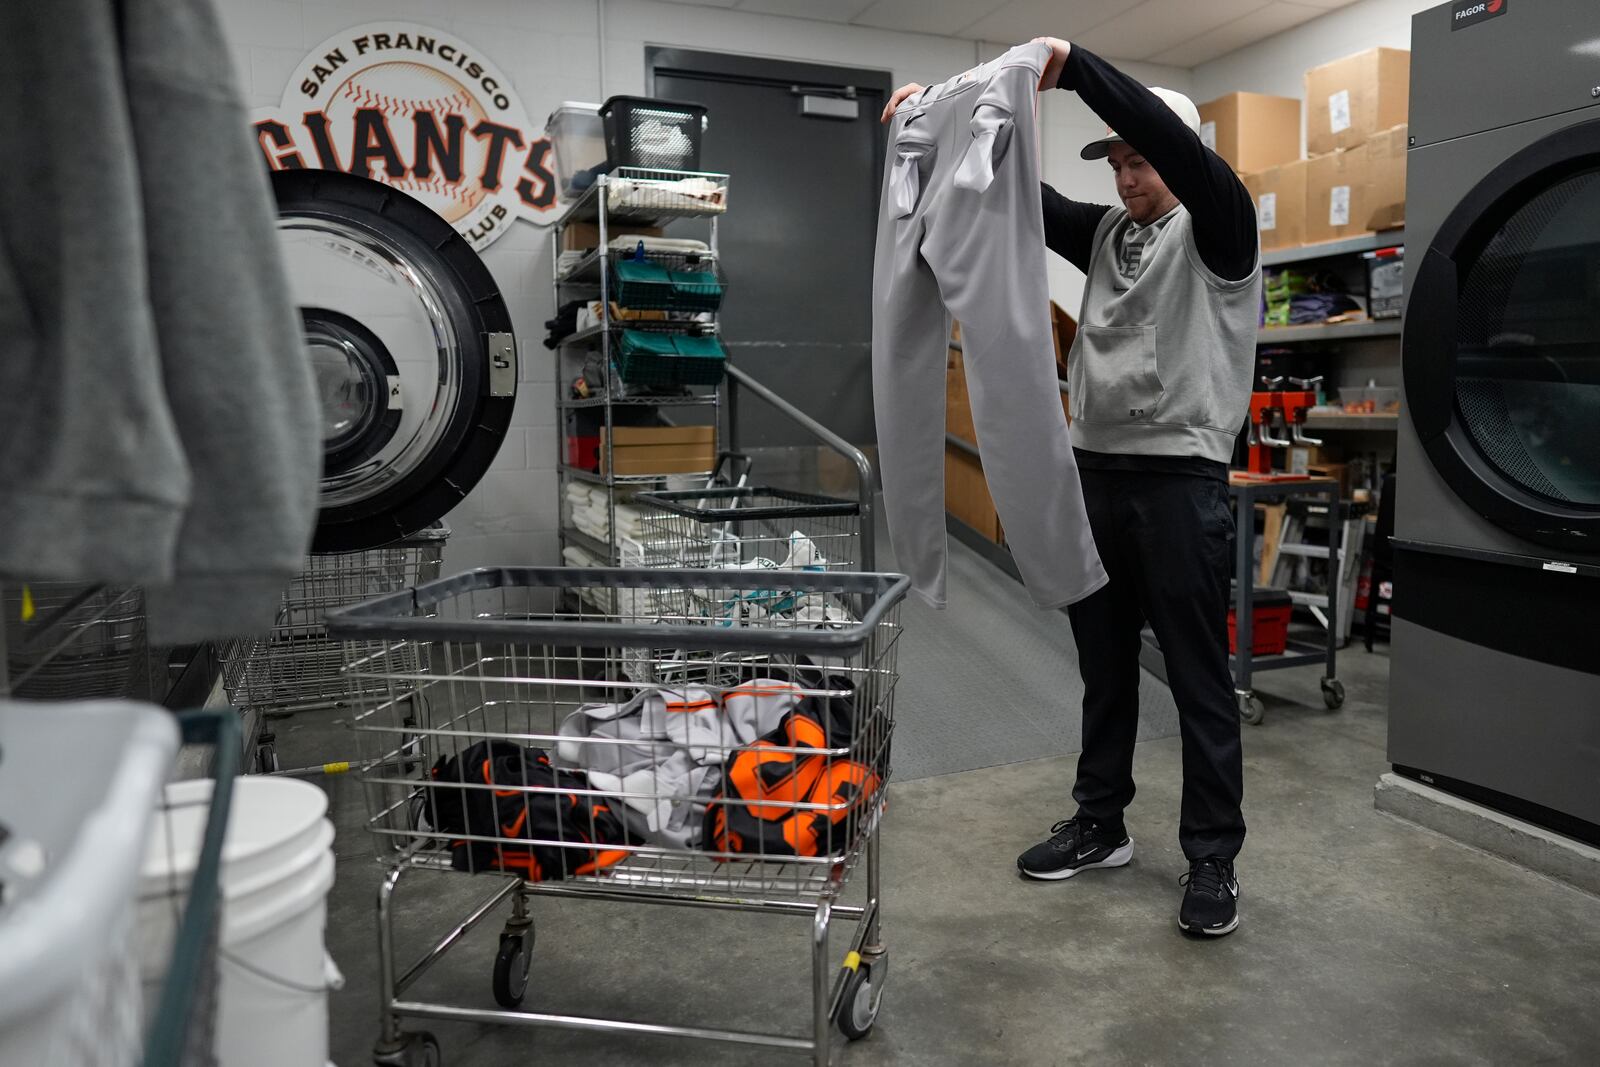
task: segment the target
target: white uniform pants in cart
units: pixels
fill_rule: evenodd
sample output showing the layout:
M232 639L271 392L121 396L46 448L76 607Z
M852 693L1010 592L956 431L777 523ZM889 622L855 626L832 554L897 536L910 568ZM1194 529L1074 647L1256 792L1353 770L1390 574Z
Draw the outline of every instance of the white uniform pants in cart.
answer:
M944 504L945 369L950 315L960 321L968 386L985 475L1016 563L1032 599L1042 608L1061 607L1087 597L1108 581L1090 530L1054 368L1035 124L1037 84L1050 50L1038 44L1015 47L998 59L906 99L895 115L881 200L874 271L873 374L880 463L889 529L900 564L921 596L939 608L945 601L947 543Z

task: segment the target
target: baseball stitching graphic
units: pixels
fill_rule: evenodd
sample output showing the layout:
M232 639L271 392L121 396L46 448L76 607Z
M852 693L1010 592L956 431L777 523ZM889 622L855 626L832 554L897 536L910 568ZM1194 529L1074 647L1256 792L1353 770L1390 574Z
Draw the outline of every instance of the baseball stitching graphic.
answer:
M420 111L432 112L442 132L446 115L459 115L466 123L462 140L462 180L458 183L447 182L436 170L432 178L389 178L378 163L370 176L419 199L452 224L471 213L486 197L477 179L484 164L484 146L469 131L488 115L459 82L442 72L414 62L396 61L367 67L339 86L330 96L325 110L329 120L342 126L353 121L357 109L376 108L390 120L388 126L401 159L410 162L415 156L415 131L411 117Z

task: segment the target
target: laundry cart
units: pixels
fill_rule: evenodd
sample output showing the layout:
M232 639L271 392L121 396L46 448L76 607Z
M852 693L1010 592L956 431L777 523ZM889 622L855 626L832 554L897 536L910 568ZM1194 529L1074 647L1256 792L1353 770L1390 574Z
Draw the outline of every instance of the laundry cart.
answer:
M148 696L151 687L149 654L143 589L136 587L110 587L93 584L49 581L6 584L0 594L0 606L7 631L0 673L10 688L10 695L34 700L58 700Z
M888 972L880 931L879 827L889 780L899 605L909 584L904 577L853 573L664 569L497 568L468 572L330 614L329 633L346 642L347 671L361 707L353 717L373 838L387 870L378 902L381 1032L374 1056L379 1064L436 1064L441 1053L430 1034L401 1029L406 1018L537 1025L721 1040L808 1053L819 1066L830 1062L832 1025L856 1039L873 1026ZM809 1009L786 1034L717 1029L700 1020L603 1018L525 1005L534 945L534 898L540 895L790 915L810 922ZM398 956L395 933L400 883L418 869L475 874L495 883L493 890L413 961ZM456 1004L425 1001L407 994L432 964L508 901L489 990L462 990ZM687 991L682 1003L706 1009L740 995L716 982L726 968L708 945L705 993ZM832 921L840 916L857 922L845 953L830 952ZM846 906L840 895L859 868L865 869L865 902ZM596 994L616 994L617 976L596 974ZM819 626L799 606L821 607ZM415 750L421 758L410 771L402 757Z
M638 494L634 503L643 512L649 543L678 567L731 567L852 571L860 568L861 520L859 502L769 487L719 487L703 490L649 492Z
M414 535L382 547L360 551L309 555L305 568L284 591L273 627L265 634L231 640L218 649L227 696L251 726L253 770L264 773L335 773L348 770L348 760L331 760L320 765L286 771L279 765L273 722L296 713L349 706L352 679L345 674L342 645L328 636L324 621L328 611L439 578L450 528L437 522ZM397 650L396 657L415 656L414 648Z

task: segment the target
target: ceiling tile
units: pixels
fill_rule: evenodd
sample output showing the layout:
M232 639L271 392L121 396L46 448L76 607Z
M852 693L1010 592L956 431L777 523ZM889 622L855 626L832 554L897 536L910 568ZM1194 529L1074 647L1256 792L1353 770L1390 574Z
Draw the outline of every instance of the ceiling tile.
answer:
M855 24L914 32L969 37L977 35L961 32L975 17L1001 7L1006 0L877 0L852 20Z
M1069 3L1062 0L1011 0L987 14L978 18L980 5L972 5L967 21L958 29L961 36L999 42L1020 43L1038 36L1053 36L1070 40L1086 31L1138 6L1143 0L1073 0Z
M1293 3L1276 0L1265 8L1210 31L1153 57L1156 62L1191 68L1326 14L1326 10L1307 6L1298 1Z
M823 21L848 22L872 5L873 0L807 0L803 3L797 3L793 0L734 0L735 6L742 11L790 16Z
M666 2L698 6L705 6L725 8L730 8L739 3L739 0L664 0Z
M1266 6L1269 0L1210 0L1200 5L1191 0L1146 0L1142 4L1078 36L1077 40L1087 48L1107 58L1145 60L1176 47L1193 38Z

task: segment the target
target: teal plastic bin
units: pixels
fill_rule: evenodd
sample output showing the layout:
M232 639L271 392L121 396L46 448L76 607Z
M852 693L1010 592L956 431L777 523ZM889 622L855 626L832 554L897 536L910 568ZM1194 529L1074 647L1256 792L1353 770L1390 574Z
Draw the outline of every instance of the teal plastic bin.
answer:
M714 312L720 308L724 287L714 269L694 270L671 269L657 262L629 257L616 261L613 272L614 298L620 306L635 310L666 310L688 312Z
M715 385L721 381L725 369L726 353L718 338L710 335L700 336L637 330L624 330L617 351L617 368L622 380L632 385L652 387L695 385Z
M713 312L719 310L723 295L723 287L714 270L669 271L674 309L696 312Z

